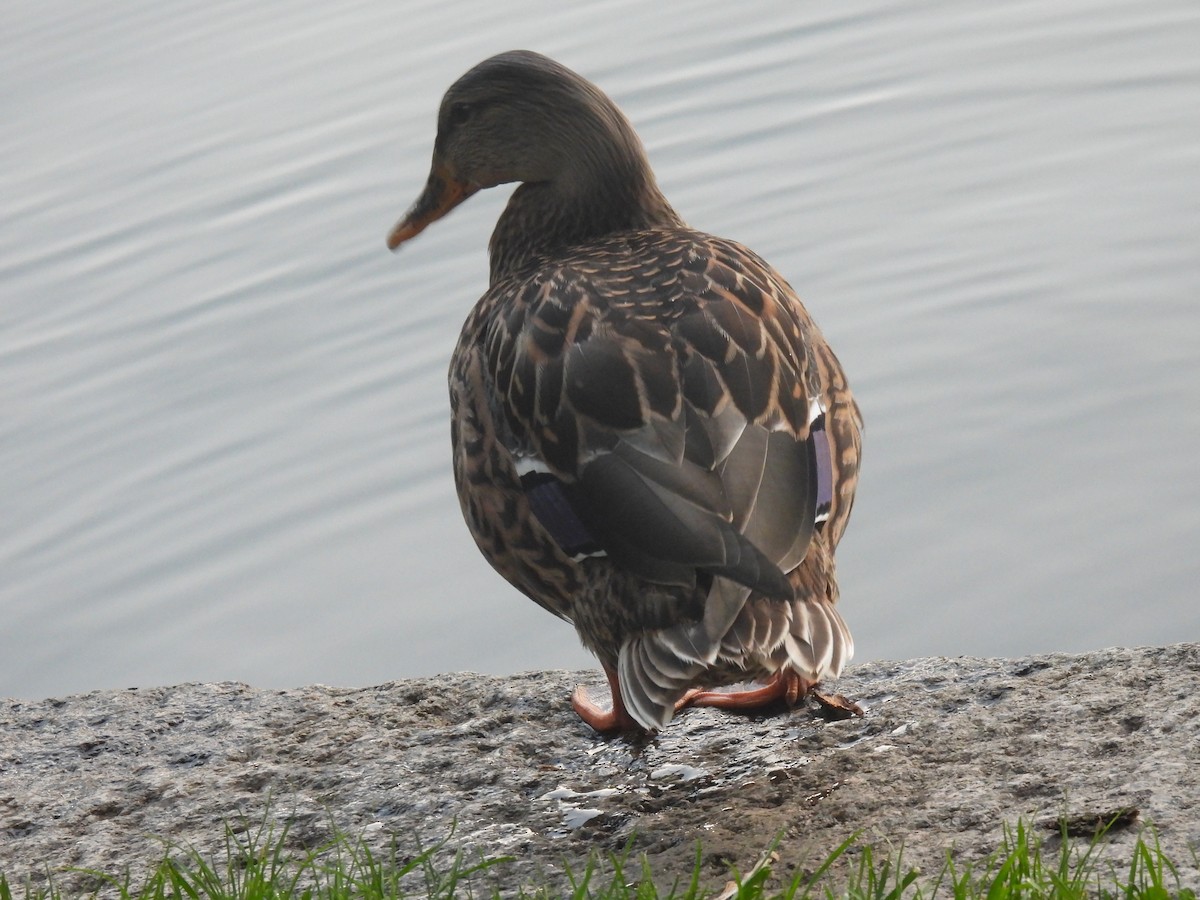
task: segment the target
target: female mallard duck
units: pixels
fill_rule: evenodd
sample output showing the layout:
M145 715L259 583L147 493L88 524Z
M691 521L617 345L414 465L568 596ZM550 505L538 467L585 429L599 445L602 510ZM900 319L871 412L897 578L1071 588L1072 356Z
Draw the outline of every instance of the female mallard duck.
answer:
M683 704L752 708L783 698L793 703L825 676L836 676L853 653L852 638L838 611L833 553L850 515L859 466L860 416L839 363L788 283L752 250L688 228L660 192L635 130L611 100L587 80L544 56L517 50L485 60L452 84L441 104L431 172L421 195L388 237L393 250L482 188L519 181L490 239L490 285L465 322L450 365L453 467L462 510L473 537L492 566L532 600L571 623L604 667L612 692L612 711L600 709L581 687L572 695L574 708L595 730L662 728ZM707 690L752 678L767 686L733 694Z

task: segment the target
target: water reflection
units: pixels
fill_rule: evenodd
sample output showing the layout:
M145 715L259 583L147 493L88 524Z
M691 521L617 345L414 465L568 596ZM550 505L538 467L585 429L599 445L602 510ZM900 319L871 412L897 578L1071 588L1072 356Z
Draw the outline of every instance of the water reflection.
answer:
M569 630L514 593L478 557L460 521L450 481L444 374L459 325L486 280L484 248L504 195L479 196L393 260L381 238L424 179L437 101L450 80L491 52L523 45L557 56L609 89L641 130L667 195L692 224L751 244L791 278L840 353L868 417L863 488L840 562L845 608L863 658L1027 652L1196 639L1200 486L1191 457L1200 435L1200 280L1194 235L1200 233L1200 119L1182 114L1200 101L1200 16L1189 3L790 10L705 4L686 17L643 4L607 3L552 13L529 3L497 6L243 4L161 6L131 0L101 13L26 2L10 12L0 44L6 128L0 147L7 215L0 223L0 573L0 694L30 697L104 687L234 678L265 685L370 683L451 669L510 670L591 664Z

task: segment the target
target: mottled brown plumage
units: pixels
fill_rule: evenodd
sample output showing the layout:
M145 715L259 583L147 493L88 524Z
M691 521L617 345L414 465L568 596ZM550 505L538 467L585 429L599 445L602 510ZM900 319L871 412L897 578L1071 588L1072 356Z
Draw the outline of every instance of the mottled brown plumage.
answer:
M658 190L640 142L617 106L589 82L545 57L519 50L488 59L459 79L442 100L432 171L423 193L388 239L393 249L481 188L520 181L491 238L491 284L466 321L449 369L454 473L463 513L479 548L501 575L539 604L575 625L582 642L601 660L613 689L613 711L602 712L577 690L575 708L596 728L662 728L686 702L743 705L706 689L749 679L770 680L768 691L745 695L754 703L805 692L822 677L838 674L854 648L839 613L833 554L850 514L858 472L861 420L841 367L792 289L769 265L742 245L688 229Z

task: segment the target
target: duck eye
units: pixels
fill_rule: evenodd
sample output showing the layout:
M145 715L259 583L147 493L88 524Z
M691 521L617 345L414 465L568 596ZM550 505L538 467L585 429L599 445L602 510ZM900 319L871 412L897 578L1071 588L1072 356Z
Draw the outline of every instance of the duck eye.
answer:
M452 104L448 113L448 123L453 126L458 126L465 122L471 115L472 109L470 104L460 102Z

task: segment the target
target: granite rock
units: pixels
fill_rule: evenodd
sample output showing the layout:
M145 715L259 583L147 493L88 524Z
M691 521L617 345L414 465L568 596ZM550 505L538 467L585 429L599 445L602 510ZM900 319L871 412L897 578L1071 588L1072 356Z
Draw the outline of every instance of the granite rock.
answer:
M1135 824L1109 832L1104 853L1125 861L1140 830L1150 823L1187 884L1200 886L1200 643L1175 646L1010 659L928 659L854 666L835 687L864 707L865 717L830 722L808 707L769 716L744 716L705 709L684 711L663 733L644 741L597 737L572 714L567 697L577 679L600 684L596 673L542 672L500 678L463 673L357 689L317 686L279 691L228 683L98 692L37 702L6 701L0 709L0 869L12 883L48 877L67 890L97 887L79 868L138 875L170 845L210 853L224 849L226 828L288 827L286 841L297 849L319 847L336 829L376 848L427 846L451 836L447 848L515 858L487 875L503 887L563 878L564 866L629 847L665 876L691 872L700 842L704 875L717 886L733 864L744 872L778 835L780 876L812 867L856 830L877 847L903 846L906 864L935 875L950 852L959 863L978 859L998 845L1006 825L1108 817L1125 808L1139 811Z

